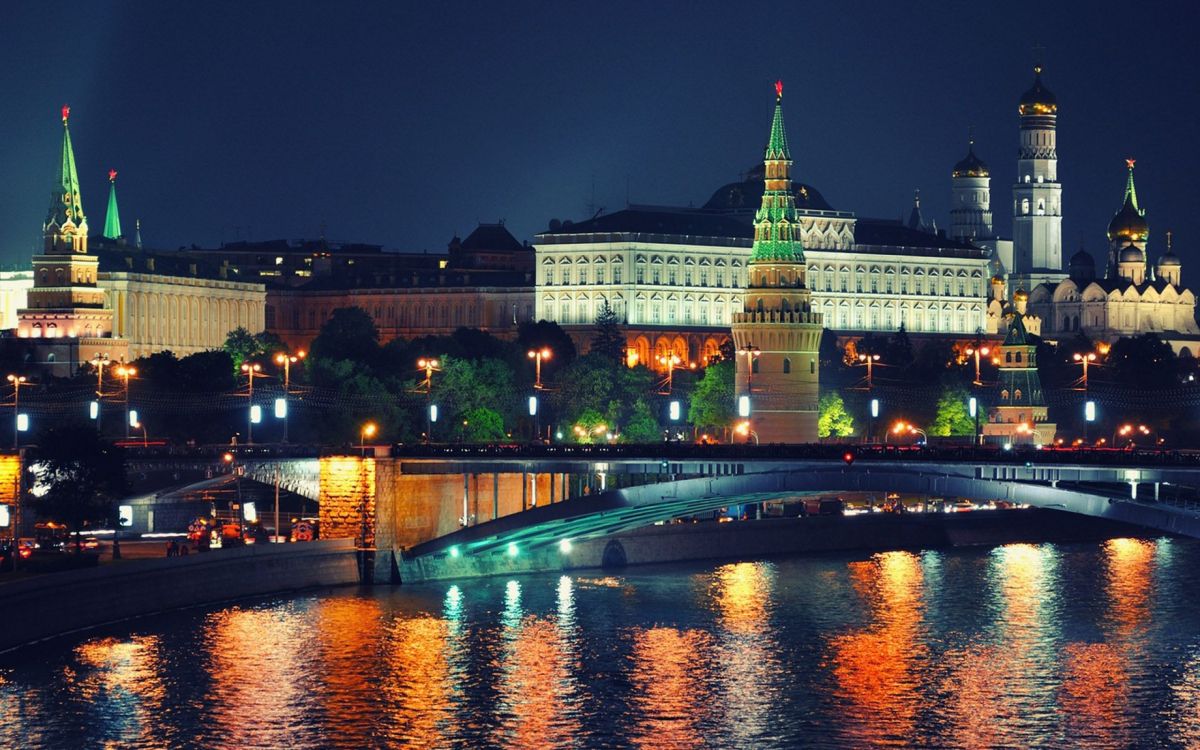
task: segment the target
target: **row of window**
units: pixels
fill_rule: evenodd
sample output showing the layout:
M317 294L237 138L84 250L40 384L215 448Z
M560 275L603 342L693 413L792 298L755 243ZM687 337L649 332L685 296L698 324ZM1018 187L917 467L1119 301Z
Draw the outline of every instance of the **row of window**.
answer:
M889 274L882 277L877 273L867 274L862 271L851 274L848 270L819 272L810 268L807 286L814 291L894 294L898 288L900 294L921 294L964 297L968 296L979 297L986 296L985 284L981 277L972 278L943 276L940 280L935 273L927 277Z
M652 267L648 273L646 267L638 266L635 271L635 283L642 284L663 285L676 286L682 281L683 286L693 286L696 281L700 287L710 287L710 280L714 282L712 286L724 288L728 279L728 288L741 288L743 284L743 276L734 270L727 276L724 270L716 270L710 275L709 269L701 268L695 272L690 268L686 268L681 272L676 268L668 266L665 275L662 268ZM575 273L569 266L562 269L561 282L563 286L596 284L600 285L611 284L618 285L623 283L623 275L621 266L613 266L610 275L603 266L597 267L593 272L586 267L579 267ZM548 267L544 270L542 284L546 286L555 286L559 280L554 267Z

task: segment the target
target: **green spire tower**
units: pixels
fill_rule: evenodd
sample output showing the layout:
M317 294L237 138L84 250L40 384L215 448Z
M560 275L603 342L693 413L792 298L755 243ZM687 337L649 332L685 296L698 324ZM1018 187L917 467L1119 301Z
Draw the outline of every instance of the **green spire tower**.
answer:
M750 261L786 261L800 263L804 261L803 248L796 217L795 201L790 177L791 161L783 120L782 105L782 82L776 81L776 101L768 144L764 154L765 172L765 189L761 205L756 214L754 223L755 233Z
M110 169L109 173L110 189L103 236L112 240L116 240L122 237L118 205L115 188L115 181L117 174L116 170Z
M817 404L819 380L818 348L822 331L821 315L811 310L811 293L805 286L806 268L790 175L791 161L782 114L782 82L775 82L776 101L769 139L764 155L765 186L762 202L754 220L754 238L747 266L747 284L743 312L733 315L732 332L737 352L736 387L740 410L748 406L749 412L738 431L759 442L802 443L817 441Z
M43 229L47 254L67 252L87 253L87 223L82 207L78 177L68 123L71 107L64 105L61 111L63 130L62 150L59 173L52 188L49 211Z

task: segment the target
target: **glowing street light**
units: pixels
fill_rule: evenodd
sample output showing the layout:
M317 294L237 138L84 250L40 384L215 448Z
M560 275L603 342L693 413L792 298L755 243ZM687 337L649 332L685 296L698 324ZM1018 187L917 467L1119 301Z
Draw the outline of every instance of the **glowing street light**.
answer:
M427 421L427 427L425 435L426 444L432 443L432 425L437 419L437 408L432 402L432 374L440 369L440 362L435 358L420 358L417 362L418 369L423 370L425 374L425 379L417 388L423 387L427 398L427 407L426 411Z
M970 346L965 351L966 356L974 358L975 374L973 384L978 386L982 384L981 377L981 357L987 357L991 351L989 347L985 346Z
M873 365L880 360L880 355L876 354L860 353L858 357L859 362L865 365L867 369L866 387L869 393L873 386Z
M665 379L663 383L665 389L659 392L664 395L671 393L673 382L673 371L681 365L682 360L677 354L673 354L658 356L657 361L666 368L667 372Z
M116 368L116 373L123 381L123 390L124 404L126 416L125 423L125 436L127 440L130 436L130 421L129 417L130 411L130 378L137 375L137 369L124 363L119 363Z
M281 406L277 400L275 412L277 418L283 418L284 424L282 442L288 443L288 434L289 412L287 405L290 394L290 366L305 358L307 353L303 350L299 350L294 354L289 354L282 352L276 354L274 361L284 369L284 393Z
M374 437L377 432L377 425L373 422L369 421L362 425L360 432L360 453L365 456L365 443L368 438Z
M103 387L103 379L104 367L111 364L111 360L107 354L99 353L91 358L90 362L96 370L97 374L97 384L96 391L97 399L95 409L95 413L90 415L96 422L97 432L102 433L102 424L100 418L101 413L100 404L105 395Z
M242 363L240 370L248 377L248 400L249 404L247 416L247 445L253 445L252 429L255 422L255 413L253 400L254 396L254 381L255 377L262 377L261 373L262 369L260 363ZM261 409L258 413L259 420L261 418Z
M529 350L527 354L528 358L535 361L535 381L534 388L539 390L543 388L541 380L541 366L543 361L551 358L552 352L549 347L542 347L541 349L533 350Z
M741 421L735 428L735 432L746 437L746 442L748 443L752 437L755 444L759 445L759 439L757 433L750 428L750 421Z
M13 374L9 374L6 379L11 383L14 390L14 425L13 448L15 451L19 446L19 433L28 429L28 419L27 415L22 415L19 408L19 396L21 388L33 384L28 382L25 376ZM21 422L24 421L24 428Z

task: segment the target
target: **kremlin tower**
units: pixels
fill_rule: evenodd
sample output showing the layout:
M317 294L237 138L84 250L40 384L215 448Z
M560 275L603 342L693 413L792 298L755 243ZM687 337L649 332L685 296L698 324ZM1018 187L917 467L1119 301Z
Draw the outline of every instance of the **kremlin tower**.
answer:
M1062 258L1062 219L1061 186L1057 176L1056 130L1057 104L1056 96L1043 85L1040 76L1042 68L1036 65L1034 85L1021 98L1018 109L1020 117L1020 144L1016 183L1013 189L1013 245L1010 290L1029 290L1042 283L1056 283L1064 278Z
M735 387L739 405L749 405L748 423L744 429L748 437L762 443L801 443L817 441L819 368L818 351L822 330L822 315L811 310L811 294L805 283L805 261L790 174L791 162L782 116L782 82L776 82L776 104L765 156L765 190L754 220L754 233L743 312L733 315L732 332L737 353Z
M72 376L80 365L98 354L115 355L113 338L113 311L105 308L105 291L97 286L98 257L88 254L88 224L82 208L78 177L68 124L70 108L64 105L61 112L63 131L62 153L58 178L52 187L49 211L43 226L43 253L33 256L33 285L28 292L26 308L17 311L19 337L38 340L37 364L44 365L55 375Z

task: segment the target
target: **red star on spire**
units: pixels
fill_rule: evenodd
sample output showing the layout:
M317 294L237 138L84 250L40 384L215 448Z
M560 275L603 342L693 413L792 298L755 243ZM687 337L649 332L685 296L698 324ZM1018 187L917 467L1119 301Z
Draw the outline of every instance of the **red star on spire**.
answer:
M63 123L65 124L69 117L70 112L70 108L68 105L64 104L61 109L61 114Z
M1127 166L1130 170L1134 169L1135 163L1136 160L1132 158L1128 158L1124 161L1126 161Z
M775 88L777 96L777 99L781 99L782 95L783 85L781 80L777 80L775 83Z
M110 169L108 175L110 182L114 182L118 173L115 169Z

